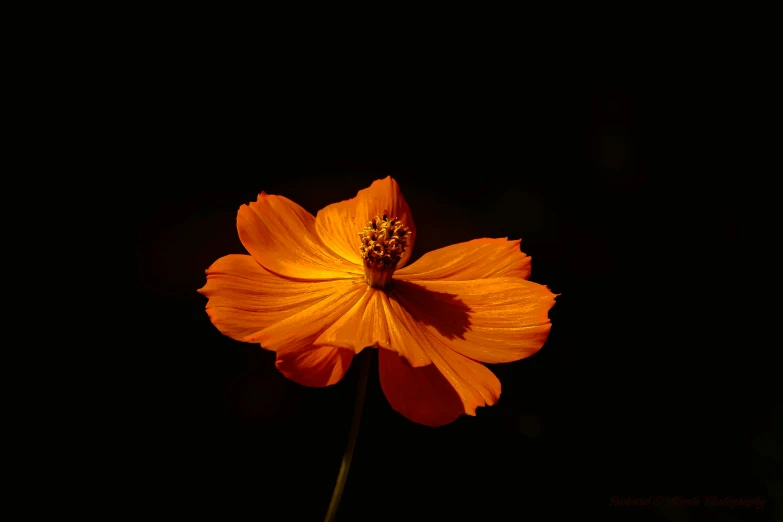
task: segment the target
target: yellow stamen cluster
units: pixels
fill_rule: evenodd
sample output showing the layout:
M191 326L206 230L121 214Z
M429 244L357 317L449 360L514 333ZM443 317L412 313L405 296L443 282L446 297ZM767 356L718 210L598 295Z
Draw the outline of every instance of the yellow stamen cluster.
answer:
M379 268L384 267L395 267L405 250L409 231L397 218L389 219L386 211L381 215L371 220L359 234L361 240L360 251L365 263Z

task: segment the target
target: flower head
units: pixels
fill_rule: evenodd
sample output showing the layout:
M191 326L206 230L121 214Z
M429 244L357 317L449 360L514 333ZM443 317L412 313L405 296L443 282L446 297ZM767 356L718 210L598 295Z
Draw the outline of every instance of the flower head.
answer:
M495 404L501 392L500 381L483 363L513 362L538 352L547 337L551 326L547 315L556 297L544 286L528 281L531 259L519 250L520 240L478 239L429 252L407 267L416 238L416 231L409 208L396 181L388 177L359 192L355 198L325 207L315 217L290 200L262 192L255 202L240 207L237 218L238 235L250 255L230 255L220 258L207 271L207 283L199 291L209 298L206 309L212 322L222 333L239 341L256 343L276 353L276 367L289 379L308 386L326 386L339 382L356 354L367 348L378 348L381 387L393 408L415 422L432 426L447 424L462 414L475 415L476 407Z
M399 218L388 219L388 211L384 210L381 216L375 216L359 233L361 240L360 250L367 284L374 288L386 289L392 281L392 275L404 252L409 238L409 229L403 225Z

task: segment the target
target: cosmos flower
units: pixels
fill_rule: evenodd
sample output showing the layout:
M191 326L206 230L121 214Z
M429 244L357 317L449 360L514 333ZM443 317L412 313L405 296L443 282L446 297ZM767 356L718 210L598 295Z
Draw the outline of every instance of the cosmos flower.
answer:
M555 297L546 286L528 281L531 258L520 251L520 240L482 238L431 251L407 267L417 236L411 213L396 181L389 176L358 192L356 198L326 206L315 217L286 197L261 193L255 202L240 207L237 218L238 236L250 255L230 255L220 258L207 271L207 284L198 291L208 297L206 312L220 332L239 341L256 343L276 353L276 368L288 378L306 386L322 387L339 382L356 355L366 348L379 348L380 384L392 408L414 422L430 426L447 425L462 414L475 415L477 407L496 404L501 392L501 383L483 363L507 363L531 356L543 346L551 327L548 314Z

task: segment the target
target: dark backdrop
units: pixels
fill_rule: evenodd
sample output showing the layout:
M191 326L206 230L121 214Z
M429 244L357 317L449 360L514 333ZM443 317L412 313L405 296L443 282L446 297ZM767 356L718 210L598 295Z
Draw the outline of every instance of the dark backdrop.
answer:
M390 174L397 179L411 207L418 232L414 260L430 250L479 237L522 238L522 250L533 257L532 279L561 294L550 314L553 328L541 352L521 362L492 366L504 386L499 403L437 430L416 425L391 410L380 389L374 361L357 449L340 510L340 520L540 520L599 511L622 519L723 520L772 517L778 508L780 451L779 422L779 340L761 332L778 319L779 279L774 274L772 220L775 196L733 153L748 129L730 126L739 102L706 88L672 80L561 80L535 85L514 77L450 78L430 85L413 76L375 76L335 83L327 71L312 71L293 81L273 77L254 81L230 74L205 77L197 66L182 72L174 60L138 84L143 95L127 102L148 118L132 138L127 185L136 198L130 212L137 227L138 324L140 360L152 376L142 384L153 396L141 430L152 460L134 495L172 516L204 515L214 520L323 520L347 438L358 375L353 367L339 384L321 390L299 386L276 373L273 353L223 337L210 323L198 288L205 284L204 270L221 255L245 252L234 228L237 208L263 191L284 195L313 213ZM609 506L611 497L711 496L767 498L764 510Z

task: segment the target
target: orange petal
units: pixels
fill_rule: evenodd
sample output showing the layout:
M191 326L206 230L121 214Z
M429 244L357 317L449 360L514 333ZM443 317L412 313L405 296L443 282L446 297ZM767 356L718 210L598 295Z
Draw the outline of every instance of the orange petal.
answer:
M478 406L495 404L501 393L500 381L487 367L440 346L429 353L433 361L432 365L416 368L409 366L403 359L393 352L380 349L379 368L381 386L392 408L414 422L430 426L438 426L450 423L463 413L474 415Z
M324 245L315 230L315 218L298 205L282 196L268 195L263 192L258 197L257 201L240 207L237 217L237 229L242 243L255 260L271 272L300 280L314 280L352 277L352 274L363 274L362 268L347 262Z
M281 277L271 273L258 264L254 258L248 255L228 255L217 260L207 270L207 284L198 291L209 299L206 309L214 325L224 334L237 340L244 341L246 337L307 308L338 292L350 288L351 284L344 279L324 281L295 281Z
M353 263L361 265L358 234L373 217L387 211L390 216L397 217L410 231L406 249L397 265L398 269L405 266L411 255L416 237L415 228L410 210L395 180L389 176L381 180L377 180L368 188L359 191L355 198L330 205L319 211L316 217L316 231L326 245L343 258Z
M394 352L383 350L379 350L379 371L380 383L386 397L393 409L412 421L429 426L441 426L456 420L464 411L460 397L434 365L413 368Z
M260 343L265 349L275 351L280 355L293 353L311 347L316 339L329 327L350 311L368 287L362 279L341 280L341 286L329 296L298 312L246 338L247 341Z
M333 252L352 263L358 265L362 264L359 247L359 233L366 224L356 227L355 198L350 200L332 204L320 210L316 216L316 231L321 239Z
M515 277L502 277L469 281L395 281L392 293L418 321L422 323L428 332L449 348L472 359L489 363L511 362L530 356L540 349L547 337L551 326L547 313L554 304L555 295L545 286Z
M396 272L393 277L406 280L444 280L461 281L507 276L520 277L526 280L530 275L530 257L520 251L520 240L510 241L506 238L495 239L483 238L448 246L425 254L413 264Z
M416 321L398 303L389 300L385 292L368 287L365 293L352 309L321 334L314 344L318 346L327 345L348 349L358 353L366 347L382 348L395 351L402 356L413 366L422 366L432 363L423 348L430 342L430 337Z
M354 355L352 351L325 346L323 347L306 349L298 352L278 354L276 362L277 369L286 377L302 385L314 387L322 387L334 384L340 381L349 367Z

